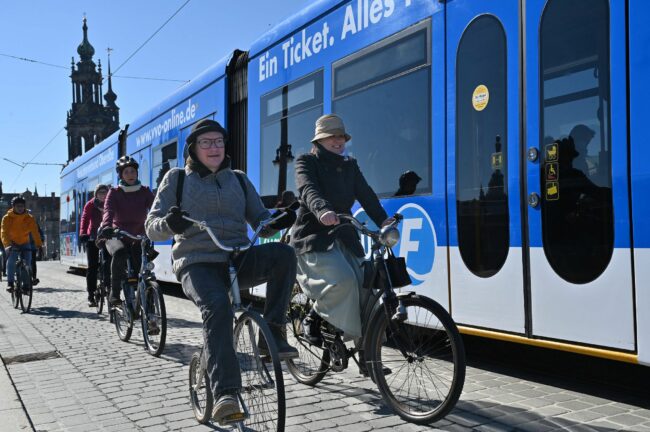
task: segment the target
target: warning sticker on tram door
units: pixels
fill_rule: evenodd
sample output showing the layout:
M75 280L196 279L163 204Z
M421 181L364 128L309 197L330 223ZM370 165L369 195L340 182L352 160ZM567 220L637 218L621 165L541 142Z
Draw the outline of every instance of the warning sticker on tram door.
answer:
M550 162L552 163L547 163L545 168L546 170L546 181L557 181L558 179L558 163L556 162Z
M551 144L546 145L546 151L545 160L548 161L557 161L558 159L558 145L556 142Z
M558 182L554 181L548 181L550 182L546 182L546 200L551 201L560 199L559 198L559 189Z
M489 93L488 88L482 84L477 86L473 92L472 99L472 105L476 111L481 111L485 109L488 104L489 100Z

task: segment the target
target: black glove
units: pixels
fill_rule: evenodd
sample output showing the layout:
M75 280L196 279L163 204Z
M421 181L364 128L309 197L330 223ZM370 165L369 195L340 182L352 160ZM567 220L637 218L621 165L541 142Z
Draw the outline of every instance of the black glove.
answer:
M169 209L167 214L164 218L171 231L177 234L181 234L191 226L192 222L187 220L182 217L185 216L189 216L189 213L182 211L178 206L174 206Z
M105 228L100 228L98 232L98 237L104 239L109 239L113 238L114 234L114 232L113 228L109 227L103 227Z
M83 243L87 243L90 238L91 237L85 234L79 236L79 242L83 244Z
M269 228L276 230L280 230L291 227L293 225L297 218L296 212L288 208L287 209L279 210L275 211L271 216L271 218L275 218L278 216L283 215L281 218L274 222L269 225Z

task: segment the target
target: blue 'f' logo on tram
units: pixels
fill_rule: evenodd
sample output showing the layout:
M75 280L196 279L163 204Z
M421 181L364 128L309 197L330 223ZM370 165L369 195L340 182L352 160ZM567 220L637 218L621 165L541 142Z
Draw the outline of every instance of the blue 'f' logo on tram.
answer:
M416 286L422 283L429 277L433 267L437 242L436 236L432 221L424 209L415 203L407 203L397 211L405 217L398 227L401 235L400 241L393 249L395 254L406 259L409 274L412 280L412 285ZM368 216L364 210L360 209L354 216L360 221L366 223L369 229L376 230L376 226ZM366 256L370 257L370 240L365 236L362 241Z

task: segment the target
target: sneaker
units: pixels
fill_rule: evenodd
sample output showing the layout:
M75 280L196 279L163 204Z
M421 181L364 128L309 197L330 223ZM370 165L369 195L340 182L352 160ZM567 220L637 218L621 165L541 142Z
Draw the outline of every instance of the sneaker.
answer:
M219 396L212 411L212 419L219 424L222 425L236 421L242 420L244 415L241 410L235 394L230 393L226 393Z
M280 360L283 360L300 357L299 356L298 350L290 345L289 345L283 332L284 326L274 325L269 325L274 340L278 349L278 353Z
M113 306L119 306L122 304L122 300L119 298L110 297L109 302L110 305Z
M88 306L92 308L97 307L97 304L94 299L92 300L88 300Z
M8 280L8 285L6 291L9 293L13 293L14 291L14 283L13 281L9 282Z
M37 284L41 281L37 278L33 278L32 281L32 286L34 286L39 285Z
M302 321L303 336L310 344L318 346L322 345L322 335L320 329L320 319L314 319L308 316Z

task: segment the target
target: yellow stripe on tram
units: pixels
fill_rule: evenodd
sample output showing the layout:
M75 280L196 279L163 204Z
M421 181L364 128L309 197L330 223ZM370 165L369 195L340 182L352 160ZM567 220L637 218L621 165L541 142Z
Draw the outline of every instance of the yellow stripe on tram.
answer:
M476 336L528 345L552 349L574 353L607 359L629 363L638 364L638 354L628 353L612 350L590 347L567 343L537 339L530 339L522 336L509 334L495 331L472 328L470 327L458 326L460 333L472 336Z

